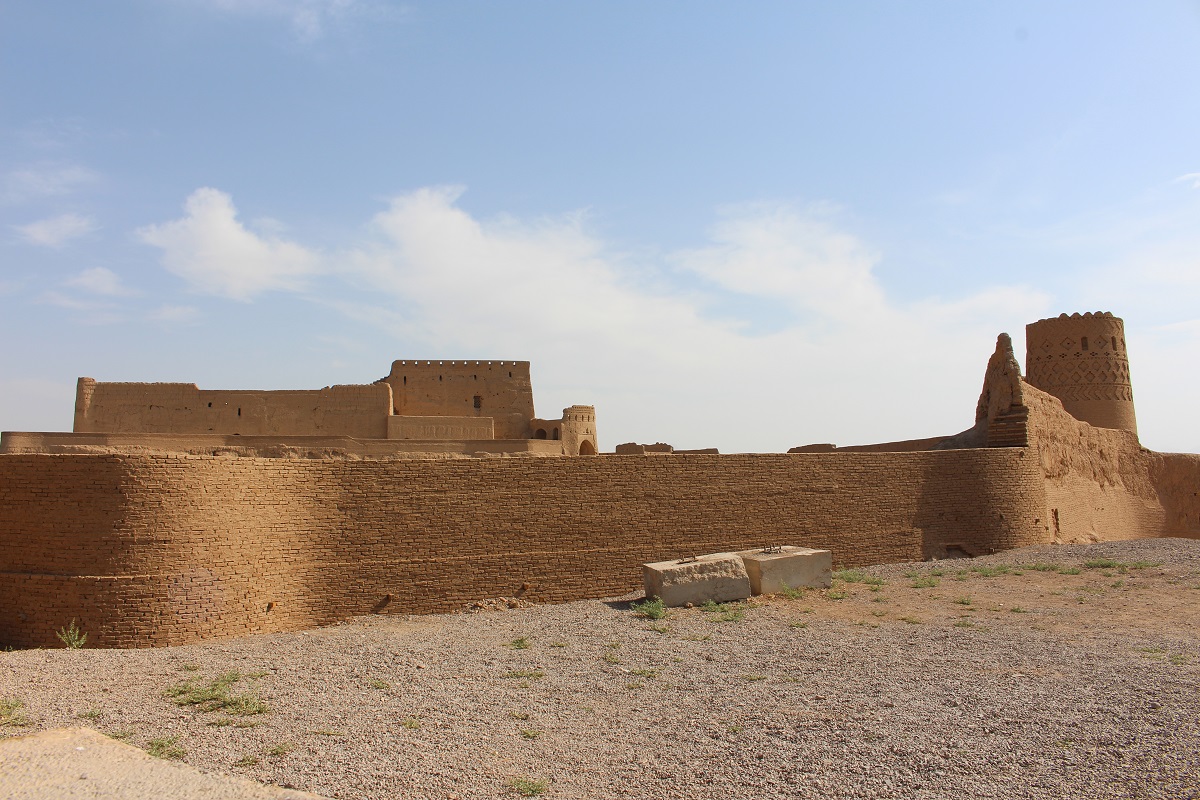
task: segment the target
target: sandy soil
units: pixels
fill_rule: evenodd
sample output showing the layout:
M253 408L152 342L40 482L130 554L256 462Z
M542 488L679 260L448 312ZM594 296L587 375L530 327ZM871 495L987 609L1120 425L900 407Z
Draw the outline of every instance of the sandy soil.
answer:
M658 622L637 615L623 601L593 602L430 617L375 616L316 631L142 651L40 650L0 653L0 736L84 724L146 748L156 744L204 771L227 773L340 798L486 798L538 793L549 798L919 798L1200 797L1200 540L1144 540L1080 546L1043 546L972 560L874 567L798 598L772 597L721 610L679 609ZM169 694L232 674L205 705L178 705Z

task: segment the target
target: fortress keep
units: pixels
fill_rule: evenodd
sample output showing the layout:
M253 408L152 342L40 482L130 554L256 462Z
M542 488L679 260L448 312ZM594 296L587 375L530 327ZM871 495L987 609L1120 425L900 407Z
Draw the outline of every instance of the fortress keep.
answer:
M783 454L679 452L664 444L620 446L624 455L597 453L595 408L571 405L558 420L535 417L527 362L398 361L380 382L303 392L203 391L191 384L104 383L80 378L73 434L4 432L0 438L0 646L56 646L55 631L74 620L97 647L137 647L183 644L207 638L302 629L364 614L452 611L476 600L504 596L546 602L618 595L641 585L641 563L784 543L831 550L840 566L985 554L1030 544L1164 536L1200 537L1200 455L1151 453L1138 443L1122 321L1104 312L1043 320L1029 326L1029 379L1023 378L1008 335L1001 333L986 368L972 428L952 436L844 448L814 444Z

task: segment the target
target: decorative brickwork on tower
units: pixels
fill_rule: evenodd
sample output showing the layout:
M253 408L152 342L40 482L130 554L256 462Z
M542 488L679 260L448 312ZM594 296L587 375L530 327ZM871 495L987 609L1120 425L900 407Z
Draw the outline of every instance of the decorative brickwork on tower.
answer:
M1045 319L1026 325L1027 337L1026 380L1032 385L1058 398L1069 413L1077 419L1099 427L1137 432L1129 367L1122 320L1108 312L1090 312Z

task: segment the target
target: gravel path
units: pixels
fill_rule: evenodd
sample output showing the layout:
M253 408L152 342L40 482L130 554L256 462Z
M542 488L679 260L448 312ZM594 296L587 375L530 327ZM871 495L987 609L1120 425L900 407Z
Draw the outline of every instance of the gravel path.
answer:
M875 567L798 598L773 597L719 611L680 608L658 622L637 615L619 600L424 617L375 616L320 630L141 651L39 650L0 653L0 736L84 724L144 747L169 740L192 766L340 798L491 798L538 794L551 798L1056 798L1200 798L1200 541L1174 539L1031 548L973 560ZM177 706L167 693L188 685L214 689L207 704Z

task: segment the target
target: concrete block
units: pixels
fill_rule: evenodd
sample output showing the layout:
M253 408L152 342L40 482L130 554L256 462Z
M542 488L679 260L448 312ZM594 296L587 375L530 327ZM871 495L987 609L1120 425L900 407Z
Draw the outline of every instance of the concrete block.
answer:
M666 606L682 606L688 603L701 604L709 600L720 602L745 599L751 596L750 582L741 557L734 553L719 553L700 556L696 558L643 564L643 569L646 597L660 597Z
M749 580L754 595L779 593L786 587L828 588L831 584L832 564L832 551L790 546L783 546L777 549L741 551L737 554L742 558Z

